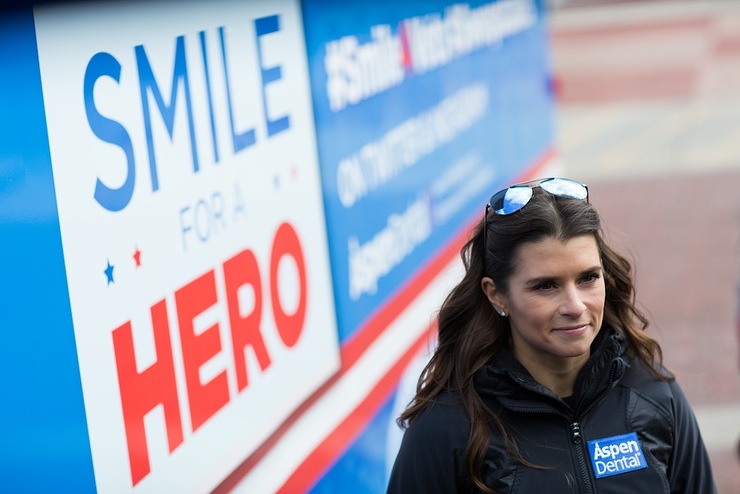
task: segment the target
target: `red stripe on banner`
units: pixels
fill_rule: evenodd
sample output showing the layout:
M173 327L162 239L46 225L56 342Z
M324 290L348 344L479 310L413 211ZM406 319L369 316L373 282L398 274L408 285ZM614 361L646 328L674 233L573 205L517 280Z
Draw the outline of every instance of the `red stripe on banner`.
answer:
M261 444L254 452L213 490L212 494L225 494L234 489L280 440L301 417L309 409L350 370L367 349L383 332L413 301L419 294L458 254L469 238L472 229L480 218L475 218L462 229L459 235L451 240L425 267L386 304L370 317L366 324L346 340L341 349L341 366L338 372L325 383L287 418L266 441ZM433 324L423 333L378 382L370 393L300 465L291 475L283 486L281 492L302 492L297 486L309 487L315 483L341 452L345 450L369 421L400 378L402 372L427 339L434 326ZM534 177L544 169L556 155L555 150L550 150L540 157L530 169L515 181L524 181Z
M279 494L287 494L299 492L305 492L319 480L323 474L357 437L376 414L378 410L394 390L405 369L416 355L428 344L430 335L437 325L432 323L419 337L379 381L366 397L358 405L337 427L300 465L277 492Z
M364 352L403 310L407 308L419 294L435 277L439 275L445 266L452 261L469 238L473 225L468 225L458 237L454 238L432 261L423 268L420 273L367 322L364 328L351 336L342 348L342 358L343 366L351 367L361 356Z

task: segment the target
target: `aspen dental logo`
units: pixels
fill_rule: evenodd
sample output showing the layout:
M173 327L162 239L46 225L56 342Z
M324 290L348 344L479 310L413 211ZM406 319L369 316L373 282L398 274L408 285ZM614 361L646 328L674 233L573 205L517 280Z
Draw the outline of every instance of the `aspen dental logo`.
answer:
M627 434L594 440L587 442L595 476L599 478L621 474L648 467L635 431Z

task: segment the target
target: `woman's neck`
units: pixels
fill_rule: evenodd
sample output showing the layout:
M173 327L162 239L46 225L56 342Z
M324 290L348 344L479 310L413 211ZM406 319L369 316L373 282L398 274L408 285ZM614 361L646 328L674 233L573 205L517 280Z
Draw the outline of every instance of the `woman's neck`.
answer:
M545 360L541 358L531 358L531 356L518 354L514 348L513 353L515 357L527 370L535 380L552 391L558 396L565 397L573 395L575 382L578 374L588 360L589 355L585 354L577 357L563 358L557 358Z

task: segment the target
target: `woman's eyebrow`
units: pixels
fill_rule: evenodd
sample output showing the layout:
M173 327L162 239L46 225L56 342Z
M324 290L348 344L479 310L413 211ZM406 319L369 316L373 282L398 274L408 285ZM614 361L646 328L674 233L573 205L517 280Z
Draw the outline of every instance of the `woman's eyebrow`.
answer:
M555 275L545 275L543 276L537 276L526 280L525 283L529 285L534 285L545 282L554 282L559 281L562 277ZM584 269L579 272L579 276L586 274L597 272L601 272L603 269L601 265L597 265Z

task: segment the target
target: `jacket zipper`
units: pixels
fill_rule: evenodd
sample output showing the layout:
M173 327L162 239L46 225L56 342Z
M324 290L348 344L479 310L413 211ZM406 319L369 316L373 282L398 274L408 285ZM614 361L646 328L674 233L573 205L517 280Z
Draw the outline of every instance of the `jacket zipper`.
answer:
M608 384L602 393L584 410L580 413L574 422L570 425L572 442L574 443L577 457L582 477L588 494L592 494L593 492L591 476L589 474L588 467L584 453L584 449L582 445L583 439L581 432L581 419L586 416L588 412L597 406L606 396L611 389L615 379L617 364L615 363L611 366Z
M570 424L572 442L576 445L575 447L578 461L581 474L586 488L586 492L590 494L593 493L590 476L588 472L588 467L585 460L583 449L581 445L582 439L580 427L580 423L577 421Z

